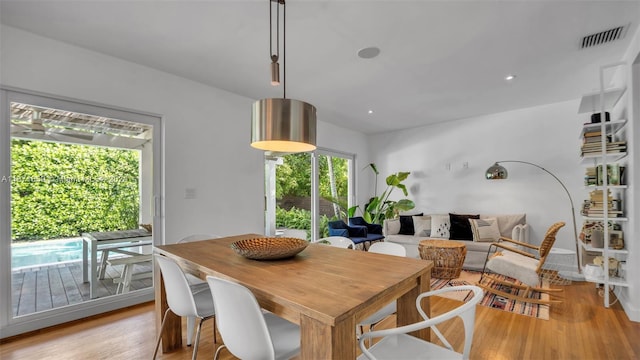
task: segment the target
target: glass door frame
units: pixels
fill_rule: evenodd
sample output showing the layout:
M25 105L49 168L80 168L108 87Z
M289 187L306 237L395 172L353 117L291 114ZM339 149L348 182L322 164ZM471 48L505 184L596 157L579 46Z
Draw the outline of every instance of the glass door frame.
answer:
M349 160L348 173L348 207L353 206L356 202L356 173L355 168L356 158L356 154L347 153L319 147L315 151L311 152L311 242L316 241L319 237L320 212L319 183L319 156L327 156L343 158ZM265 156L265 234L269 236L275 236L275 169L277 165L277 160Z
M163 138L163 120L159 115L56 96L2 86L0 90L0 175L10 178L11 164L10 103L17 102L118 119L122 119L151 125L153 126L152 145L153 158L152 163L153 178L152 182L153 242L155 246L163 243L164 217L162 202L164 193ZM154 300L154 287L139 290L129 293L94 299L75 304L34 313L17 317L13 317L12 304L11 256L11 193L10 186L0 185L0 339L82 318Z

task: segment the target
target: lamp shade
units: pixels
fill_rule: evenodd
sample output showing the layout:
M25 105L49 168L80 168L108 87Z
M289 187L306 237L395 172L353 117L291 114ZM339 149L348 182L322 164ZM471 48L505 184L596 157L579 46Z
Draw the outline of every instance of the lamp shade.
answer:
M496 162L496 163L487 169L485 175L486 179L490 180L505 179L509 176L507 170Z
M252 110L251 147L267 151L284 152L292 153L312 151L316 149L316 109L312 104L297 100L281 98L270 98L256 101L253 105Z

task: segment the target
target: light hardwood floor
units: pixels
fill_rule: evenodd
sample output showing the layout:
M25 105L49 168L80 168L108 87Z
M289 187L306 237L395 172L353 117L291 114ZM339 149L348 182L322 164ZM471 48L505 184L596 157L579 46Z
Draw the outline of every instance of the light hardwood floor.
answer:
M471 355L471 359L640 359L640 323L630 322L618 303L606 310L594 285L589 283L576 283L565 287L565 303L551 307L550 320L542 320L478 306L474 339ZM0 347L0 360L59 359L150 359L153 353L155 337L154 308L152 302L120 311L64 325L3 341ZM204 328L198 359L211 359L214 352L211 322L207 322ZM460 319L456 319L440 328L456 347L460 348L463 341ZM432 311L441 312L456 305L456 301L442 298L433 299ZM191 359L191 349L185 346L181 350L159 357L174 360ZM393 318L378 327L392 326ZM225 350L223 359L233 359Z

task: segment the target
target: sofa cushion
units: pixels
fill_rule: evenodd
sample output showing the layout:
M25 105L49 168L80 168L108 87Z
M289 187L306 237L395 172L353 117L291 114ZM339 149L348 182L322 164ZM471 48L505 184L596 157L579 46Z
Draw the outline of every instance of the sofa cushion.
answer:
M420 214L412 215L400 215L399 220L400 218L400 229L399 234L408 235L412 235L415 233L413 221L413 216L420 216L424 215L421 212Z
M459 214L449 213L450 221L451 224L450 229L450 239L459 240L473 240L473 234L469 220L470 219L480 219L478 214L470 215L472 214Z
M420 237L403 235L398 234L396 235L389 235L385 236L385 241L388 242L393 242L403 244L414 245L417 247L420 241L424 239L425 238Z
M479 252L484 253L485 257L492 243L488 242L480 242L468 241L464 243L467 249L467 254L469 254L469 252ZM483 264L485 259L483 259L482 258Z
M398 218L396 219L391 219L385 220L386 230L386 235L395 235L399 234L401 226L400 223L400 219Z
M428 237L431 233L431 218L428 214L423 216L413 216L414 232L414 236Z
M497 220L496 218L488 218L486 219L469 219L473 235L473 241L478 242L491 242L498 241L500 237L500 233Z
M492 214L484 215L484 214L480 216L481 219L492 218L496 218L498 222L498 226L500 231L500 235L506 237L511 238L513 229L517 224L526 224L526 214Z
M450 235L450 226L451 228L450 218L448 214L438 214L434 215L431 215L431 233L430 237L435 238L440 238L449 239Z

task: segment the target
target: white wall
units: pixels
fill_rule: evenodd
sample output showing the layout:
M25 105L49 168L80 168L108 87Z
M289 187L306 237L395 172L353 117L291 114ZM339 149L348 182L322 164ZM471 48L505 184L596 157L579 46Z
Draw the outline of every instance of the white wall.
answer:
M454 212L461 213L526 213L528 222L532 226L531 241L538 244L547 228L557 220L568 223L558 234L556 246L575 251L575 245L569 201L563 189L552 177L541 170L525 164L502 164L509 170L509 179L501 181L486 181L483 173L496 160L519 160L535 163L554 173L567 187L574 201L578 234L582 225L580 213L581 202L589 196L583 185L584 165L579 162L580 132L582 124L590 121L589 114L577 114L579 100L569 101L421 127L371 136L372 161L376 163L383 176L399 171L412 171L407 183L410 190L410 198L416 202L416 209L411 212L440 213ZM626 208L629 221L625 226L625 240L630 253L627 259L629 287L615 289L630 320L640 321L640 278L632 275L640 272L640 255L638 251L638 217L636 212L640 207L640 167L636 161L638 145L640 141L640 96L640 30L638 30L624 59L629 65L635 61L635 79L629 70L624 81L628 89L622 100L622 110L612 115L628 119L626 134L629 144L629 155L626 160L632 171L628 178L629 187ZM597 68L593 79L598 80ZM395 192L397 199L402 194Z
M624 74L626 78L622 82L626 85L627 89L625 96L621 101L625 101L626 106L624 106L628 121L627 128L628 149L629 155L627 160L632 169L629 180L631 185L627 191L627 210L630 214L630 222L626 224L625 241L630 253L627 259L627 268L628 278L631 283L629 288L617 289L616 293L619 297L626 313L633 321L640 321L640 278L636 275L640 273L640 244L639 240L640 228L638 212L640 208L640 164L638 163L640 143L640 28L635 33L623 60L629 65Z
M263 153L250 147L250 111L253 100L149 68L32 34L12 27L1 26L0 85L19 88L161 115L164 127L165 221L165 239L168 244L190 233L211 233L222 235L264 231L263 208ZM318 130L318 146L356 154L360 158L366 157L367 149L366 137L361 134L319 121ZM194 188L197 194L195 199L184 199L185 188Z
M143 66L49 39L0 24L0 85L44 94L146 113L158 114L162 117L164 152L163 164L165 224L162 243L173 243L183 236L194 233L211 233L221 235L248 233L264 233L264 162L262 152L250 147L250 111L253 100ZM126 299L98 299L98 303L86 303L78 308L61 308L37 320L8 323L9 314L0 314L2 336L9 336L115 309L149 299L135 295ZM318 146L355 154L357 159L367 159L367 138L362 134L322 122L320 117L318 127ZM196 199L183 199L187 187L196 190ZM8 286L9 274L2 274L0 283ZM6 313L10 306L1 309Z
M371 137L373 157L383 175L399 171L412 171L407 183L410 190L410 197L417 204L414 212L437 213L526 213L528 223L532 226L531 237L532 242L539 242L550 225L558 220L568 223L558 236L556 246L574 250L575 246L570 205L567 195L555 179L541 170L525 164L503 164L509 172L509 179L500 181L488 181L484 179L485 170L497 160L519 160L535 163L554 173L568 188L573 198L577 212L585 194L582 176L584 170L579 164L579 126L585 119L576 113L579 102L576 100L426 126L387 134L378 135ZM463 168L464 163L468 163L468 169Z

